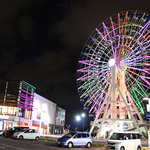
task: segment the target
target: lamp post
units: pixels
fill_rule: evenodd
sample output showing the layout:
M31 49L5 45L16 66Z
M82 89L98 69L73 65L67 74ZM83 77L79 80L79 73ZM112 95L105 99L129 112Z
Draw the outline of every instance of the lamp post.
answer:
M83 119L83 132L84 130L84 125L85 117L85 113L82 113L81 116Z
M78 114L76 117L77 125L77 130L78 128L78 123L81 119L81 118Z

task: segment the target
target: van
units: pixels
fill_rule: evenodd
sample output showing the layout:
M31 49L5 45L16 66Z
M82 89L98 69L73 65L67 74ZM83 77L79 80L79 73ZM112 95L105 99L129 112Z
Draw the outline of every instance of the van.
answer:
M106 150L111 150L109 149L116 150L141 150L141 139L142 135L138 132L114 132L107 141L105 147Z
M92 143L92 139L90 134L87 132L71 132L63 136L62 137L57 139L57 141L56 141L58 146L68 146L66 147L71 148L75 146L86 146L87 148L91 147Z

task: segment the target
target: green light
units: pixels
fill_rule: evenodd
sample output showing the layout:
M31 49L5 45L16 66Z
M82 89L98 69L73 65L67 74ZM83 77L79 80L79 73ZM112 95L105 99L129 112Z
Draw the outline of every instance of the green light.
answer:
M35 89L37 88L28 83L24 81L23 80L24 83L30 86L34 89Z
M80 96L82 99L85 94L86 96L88 92L89 93L98 85L93 86L90 90L90 87ZM89 95L89 94L88 93L88 95Z
M142 88L138 82L137 83L138 87L139 87L146 97L148 97L148 96Z
M141 112L144 114L144 110L142 106L139 101L134 89L133 87L132 90L138 103L138 105L137 105Z
M132 100L134 101L137 106L138 106L137 102L136 101L132 95L131 95L129 91L129 94Z
M94 85L92 84L96 82L94 80L91 82L87 80L86 82L81 85L78 89L84 88L83 89L85 88L83 87L88 87Z
M141 111L144 115L144 110L139 101L134 89L132 87L132 90L138 103L138 107Z
M133 88L137 93L143 97L145 96L141 94L143 93L140 93L137 89L133 87Z

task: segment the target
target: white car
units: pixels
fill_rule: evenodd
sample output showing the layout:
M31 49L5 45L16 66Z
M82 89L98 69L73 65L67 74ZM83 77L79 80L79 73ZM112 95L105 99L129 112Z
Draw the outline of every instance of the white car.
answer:
M113 133L109 139L107 141L105 147L106 150L112 149L119 150L141 150L141 137L142 135L138 132L117 132Z
M6 130L0 130L0 137L4 132Z
M34 129L27 129L29 130L25 130L18 132L17 132L13 134L13 138L22 139L32 139L39 140L40 136L38 131Z

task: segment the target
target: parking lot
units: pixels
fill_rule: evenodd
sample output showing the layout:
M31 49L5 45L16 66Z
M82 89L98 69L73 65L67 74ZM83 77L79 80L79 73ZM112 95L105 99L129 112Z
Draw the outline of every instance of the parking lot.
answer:
M19 140L10 138L6 138L2 136L0 136L0 150L44 150L42 149L47 150L62 150L60 149L64 150L68 148L57 147L56 143L55 141L43 140L40 139L39 141L31 140ZM70 149L77 150L101 150L105 148L103 147L94 146L90 148L80 147L72 148Z
M9 138L5 138L7 137L0 136L0 150L67 150L65 149L71 150L65 147L57 147L56 142L55 140L45 140L41 139L37 141L33 140L20 140ZM103 150L105 149L104 146L92 146L91 148L80 147L70 148L73 150ZM149 150L150 148L146 146L143 146L142 150ZM105 143L103 142L99 142L97 141L98 144L97 145L101 144L99 143Z

